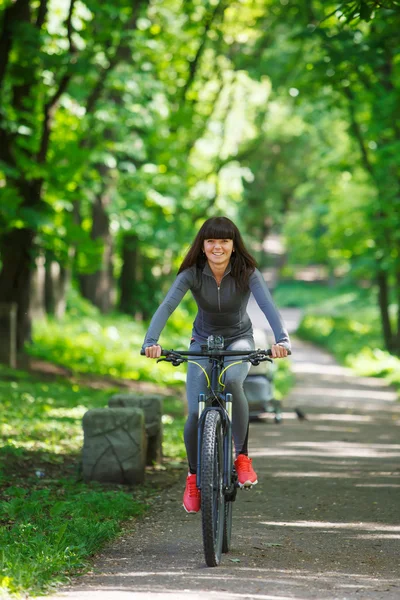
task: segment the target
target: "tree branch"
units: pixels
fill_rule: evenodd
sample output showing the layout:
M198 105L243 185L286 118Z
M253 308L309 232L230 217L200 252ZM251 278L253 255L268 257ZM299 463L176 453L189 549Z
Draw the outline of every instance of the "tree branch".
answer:
M69 42L69 49L70 53L72 53L76 52L76 49L72 39L73 28L72 25L72 19L75 0L71 0L69 12L66 21L67 34L67 38Z
M0 89L2 86L8 64L13 40L13 28L15 24L29 19L29 0L17 0L4 11L3 22L3 28L0 39Z
M373 167L370 161L367 150L360 127L357 120L355 110L355 99L353 93L349 87L344 87L343 91L348 100L348 106L350 118L350 126L354 136L357 141L360 150L362 163L366 171L374 178L374 172Z
M72 73L68 69L64 74L55 93L46 104L44 108L44 114L42 130L39 149L37 155L37 161L42 164L46 163L46 159L51 133L51 125L56 107L61 96L65 91L72 76ZM72 17L74 8L75 0L70 0L70 6L66 22L69 44L69 51L72 61L72 56L76 53L76 49L72 42Z
M108 58L108 63L107 67L103 68L100 73L97 82L89 95L86 105L86 114L90 114L93 112L94 108L104 89L107 77L111 71L115 68L115 66L125 58L128 47L126 40L122 37L118 46L117 47L113 56ZM142 6L143 5L149 2L149 0L138 0L135 5L130 21L126 24L125 29L134 31L137 27L137 22ZM110 48L111 44L107 47Z
M180 102L180 108L184 103L186 95L194 80L203 54L206 46L208 33L217 16L225 11L225 4L224 0L220 0L213 11L208 14L204 25L204 29L201 41L194 58L189 64L189 72L188 77L182 91Z
M218 87L215 93L209 113L205 117L202 122L201 127L197 128L192 127L191 130L192 135L188 142L186 146L186 155L189 156L193 148L197 141L202 138L206 129L208 123L213 114L218 102L222 92L224 85L223 80L221 76L221 70L217 67L216 74L216 78L218 82ZM194 106L193 110L195 111L198 101Z
M36 22L35 24L38 29L41 29L45 21L46 16L48 9L48 0L41 0L38 11Z
M46 163L46 159L51 133L51 126L55 110L56 110L59 99L66 89L72 75L68 73L63 76L63 77L56 92L50 100L46 104L44 108L44 115L41 139L39 150L37 154L37 161L42 164Z

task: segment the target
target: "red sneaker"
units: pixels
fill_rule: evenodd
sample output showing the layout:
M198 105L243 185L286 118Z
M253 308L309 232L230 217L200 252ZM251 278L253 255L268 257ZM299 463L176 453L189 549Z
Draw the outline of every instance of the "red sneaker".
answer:
M238 477L238 482L240 487L250 487L258 483L257 475L252 467L252 460L247 456L243 454L239 454L235 462L235 467Z
M196 482L196 474L191 474L189 473L186 480L186 487L184 492L183 501L183 506L187 513L196 513L200 511L201 503L201 498L200 491L197 487Z

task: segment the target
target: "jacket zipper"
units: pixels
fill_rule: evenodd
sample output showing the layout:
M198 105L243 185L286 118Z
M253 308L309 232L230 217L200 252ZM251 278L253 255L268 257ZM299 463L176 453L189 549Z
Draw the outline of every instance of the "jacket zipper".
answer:
M216 281L217 286L218 302L219 312L221 312L220 294L220 287L222 283L222 281L226 275L228 275L230 271L229 272L224 274L221 280L220 284L219 286L214 276L214 280Z
M214 279L215 283L216 281L217 288L218 304L219 312L221 312L220 290L220 287L225 276L229 274L231 271L230 269L228 272L224 274L221 280L220 285L218 285L217 281L213 273L208 274L208 273L205 275L210 276Z

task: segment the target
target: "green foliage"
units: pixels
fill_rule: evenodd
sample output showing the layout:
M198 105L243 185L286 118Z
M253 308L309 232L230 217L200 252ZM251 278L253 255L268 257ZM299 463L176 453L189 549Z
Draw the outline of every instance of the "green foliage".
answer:
M369 21L374 18L377 12L384 10L385 12L400 11L400 3L396 0L387 0L382 2L378 0L346 0L340 4L339 9L347 21L351 22L355 21L357 23L361 20Z
M361 375L370 376L385 377L389 382L395 384L400 390L400 380L399 375L400 359L383 350L383 345L378 316L374 310L371 317L371 310L358 311L357 316L350 311L343 317L324 315L308 315L304 317L297 332L299 336L328 348L336 357L339 361L352 368Z
M275 364L277 365L277 369L275 373L274 380L274 395L276 400L285 400L289 393L295 382L294 377L292 373L289 360L278 360Z
M365 306L364 301L371 305L372 301L366 299L369 297L370 292L362 289L361 287L355 288L354 284L348 282L338 281L334 286L324 282L288 281L280 280L274 291L274 300L279 307L308 309L309 307L313 310L320 306L324 307L331 301L333 294L336 299L335 307L337 308L340 304L351 302L358 298L362 298L357 306L357 311L361 306Z
M161 299L191 238L204 218L222 212L240 222L250 247L263 259L262 242L271 230L284 228L291 265L323 263L331 274L346 274L354 279L381 280L393 289L398 277L400 226L398 160L399 63L397 53L400 12L397 0L344 0L338 3L298 0L277 3L270 0L244 0L183 3L179 0L131 3L126 0L63 3L59 0L41 17L38 2L27 2L24 14L14 12L13 3L2 2L0 9L5 25L2 39L11 43L4 60L0 163L0 246L6 232L30 228L32 243L78 276L108 272L110 291L128 281L128 291L119 308L147 320ZM95 330L89 319L77 330L71 324L68 336L77 335L84 353L74 350L50 322L34 340L48 346L53 335L55 356L63 364L71 363L85 371L144 377L147 366L129 360L131 345L118 348L111 325L94 333L101 341L91 349L85 329ZM399 319L384 337L387 348L398 344ZM131 236L137 241L128 272L124 241ZM11 276L0 289L0 301L16 294ZM10 272L15 257L5 257L4 274ZM27 261L37 254L33 246L24 253ZM382 305L382 322L390 308ZM110 353L118 355L113 366ZM43 356L43 348L31 351Z
M297 282L279 284L274 297L280 306L298 307L304 309L304 315L296 333L302 338L323 346L333 353L338 361L352 368L361 375L384 377L400 388L399 370L400 359L384 350L380 319L376 308L375 291L349 285L330 287L325 285Z

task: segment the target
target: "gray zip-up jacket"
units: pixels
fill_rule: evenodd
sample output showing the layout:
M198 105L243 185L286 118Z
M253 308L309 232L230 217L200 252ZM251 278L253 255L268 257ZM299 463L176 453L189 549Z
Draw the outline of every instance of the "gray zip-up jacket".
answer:
M192 335L193 339L200 343L205 343L209 335L220 335L224 337L226 346L238 339L252 337L252 324L246 311L249 298L252 292L273 331L276 342L281 344L290 349L289 337L278 311L274 304L267 286L259 270L255 269L249 279L249 288L244 291L238 290L234 277L230 275L231 267L229 263L219 287L207 262L203 269L193 266L179 274L152 319L143 344L143 348L156 344L163 329L169 317L177 307L187 291L190 289L198 307L198 311L193 326Z

